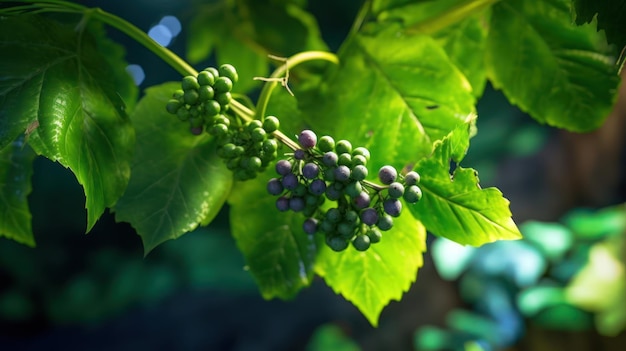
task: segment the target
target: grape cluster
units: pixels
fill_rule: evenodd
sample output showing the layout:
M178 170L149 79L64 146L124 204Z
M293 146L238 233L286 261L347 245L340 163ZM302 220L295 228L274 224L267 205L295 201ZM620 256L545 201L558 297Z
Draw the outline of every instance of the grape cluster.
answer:
M205 128L212 128L221 117L225 118L224 114L228 109L232 98L231 93L234 84L238 79L238 75L234 67L228 64L224 64L217 68L213 67L209 67L201 71L195 76L190 75L182 78L181 85L181 89L175 91L172 98L167 102L166 107L168 112L177 116L180 120L189 122L191 133L198 135L202 133Z
M402 208L401 197L408 203L414 203L420 200L422 194L419 185L419 174L413 171L401 176L393 166L383 166L377 175L382 185L375 184L366 180L368 173L367 164L370 158L370 152L364 147L354 148L348 140L335 141L331 136L323 136L318 140L316 134L309 130L304 130L298 136L299 147L286 159L276 162L276 172L279 176L269 180L267 184L267 192L277 197L276 206L279 211L287 211L302 212L306 218L302 225L306 234L324 233L327 246L336 251L345 250L351 243L358 251L364 251L382 239L382 232L390 230L393 225L393 218L400 215ZM326 200L335 201L337 205L324 211L322 207Z

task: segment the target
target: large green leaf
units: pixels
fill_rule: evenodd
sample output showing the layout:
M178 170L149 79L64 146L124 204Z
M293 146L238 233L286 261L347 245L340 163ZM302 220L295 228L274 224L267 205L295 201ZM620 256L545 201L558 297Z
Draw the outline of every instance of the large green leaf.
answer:
M25 145L23 139L18 139L11 144L0 151L0 235L30 246L35 246L31 223L31 215L28 205L27 197L31 190L32 161L36 155L29 146Z
M457 167L451 176L448 170L451 160L457 164L461 161L465 154L469 145L469 125L462 125L457 128L441 141L437 143L431 157L424 159L417 163L415 169L421 176L420 187L423 193L423 197L421 201L409 207L414 216L423 222L429 232L439 236L445 237L458 243L477 246L497 240L521 238L521 234L511 217L508 200L503 197L501 192L496 188L481 189L478 183L477 172L470 168Z
M605 38L593 25L576 26L572 23L568 0L501 1L493 6L486 54L488 75L496 87L502 90L509 100L529 113L539 122L578 132L590 131L600 126L609 114L616 96L617 87L620 81L611 51L607 50Z
M333 132L335 137L351 140L369 148L374 148L378 156L372 158L371 169L377 169L387 163L402 167L430 154L433 142L443 138L448 132L464 122L465 117L474 111L474 100L470 85L464 76L452 63L443 49L429 36L401 36L386 31L373 35L358 34L343 46L339 55L340 65L326 80L326 85L322 87L324 94L301 104L305 119L317 130L324 132ZM317 98L325 102L321 105L316 102Z
M31 133L29 142L36 152L71 169L84 189L88 211L87 230L91 229L106 207L112 206L125 190L130 174L130 164L134 142L134 130L126 114L124 104L117 91L121 91L128 96L132 96L132 78L124 73L125 63L120 59L103 59L98 43L106 39L92 36L90 31L81 28L77 30L37 16L20 16L0 19L0 103L0 148L4 147L22 133Z
M374 244L366 252L360 252L351 247L338 253L325 246L321 250L315 266L316 273L323 277L330 287L358 307L372 325L376 326L382 309L392 300L400 300L403 293L407 291L417 277L417 272L423 263L423 253L426 249L426 231L423 225L409 214L405 212L400 217L395 219L393 228L389 232L384 232L381 242Z
M140 101L131 117L137 131L137 141L132 168L132 175L126 192L115 207L117 220L129 222L137 231L142 239L146 253L164 241L176 238L194 229L200 224L207 224L217 215L230 191L232 182L232 173L227 169L216 153L216 145L208 134L197 136L190 134L188 125L166 111L165 106L173 91L181 88L179 83L168 83L146 89L146 95Z
M310 285L313 277L313 267L320 242L313 237L304 233L302 225L305 218L301 213L287 212L279 212L275 206L276 198L268 194L265 189L267 181L273 176L274 170L271 168L256 179L236 185L232 195L229 199L230 211L231 232L246 260L247 266L257 282L264 298L269 299L274 297L285 298L292 298L302 288Z

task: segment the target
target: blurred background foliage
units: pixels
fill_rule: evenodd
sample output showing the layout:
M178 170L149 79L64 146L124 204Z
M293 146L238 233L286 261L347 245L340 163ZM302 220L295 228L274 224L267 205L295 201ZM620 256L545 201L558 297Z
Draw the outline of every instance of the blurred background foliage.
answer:
M84 194L69 171L45 159L36 159L30 203L37 246L34 250L2 238L0 248L0 349L127 350L147 347L156 350L473 350L617 350L626 340L626 207L626 100L622 93L615 110L601 130L584 135L565 132L539 125L507 102L501 94L488 86L478 106L478 132L463 163L478 170L483 187L497 186L511 202L511 210L525 237L522 241L493 243L479 248L462 247L444 239L430 238L426 262L417 280L401 302L393 302L382 314L379 328L373 329L356 309L317 280L291 301L263 301L229 232L226 207L211 225L160 246L144 258L140 239L126 223L116 223L112 215L106 212L89 235L84 235ZM174 52L184 53L188 24L197 1L85 1L126 18L144 30L157 33L167 14L180 19L181 35L170 33L167 44ZM309 1L308 8L317 18L328 48L335 51L350 27L360 2L323 1ZM111 37L127 47L127 58L141 88L181 77L125 36L110 30Z

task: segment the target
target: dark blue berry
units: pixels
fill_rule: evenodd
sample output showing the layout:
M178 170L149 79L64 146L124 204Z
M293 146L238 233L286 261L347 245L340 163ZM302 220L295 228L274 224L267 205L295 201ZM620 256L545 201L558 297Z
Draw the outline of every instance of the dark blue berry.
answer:
M302 174L305 178L310 179L314 179L318 177L319 173L319 167L314 163L307 163L303 166L302 173Z
M304 198L300 197L292 197L289 201L289 207L292 211L297 212L303 211L305 207L305 202Z
M280 175L284 176L290 173L291 173L292 165L288 160L279 160L276 164L275 168L277 173Z
M370 197L368 193L364 191L363 190L360 194L353 199L354 204L357 209L363 209L369 207L371 202Z
M303 223L303 229L306 234L310 234L311 235L316 233L317 231L318 226L318 222L319 221L314 218L307 218Z
M290 202L289 198L282 196L283 197L279 197L276 201L276 207L278 210L283 212L289 210L290 206L289 204Z
M394 199L391 198L387 199L383 202L383 208L385 212L386 213L393 217L397 217L400 215L402 208L402 204L398 199Z
M279 195L283 192L284 188L279 178L273 178L268 181L267 186L267 190L269 194L274 195Z
M311 194L319 196L323 194L326 190L326 184L323 180L319 179L314 179L309 185L309 191Z
M369 225L373 225L377 223L379 218L378 212L373 208L370 207L363 210L360 215L361 220L364 224Z
M350 170L347 166L343 165L339 165L334 171L334 176L335 180L341 182L345 182L349 180L350 176Z
M286 190L293 190L297 188L299 184L299 181L296 175L292 173L290 173L285 175L282 179L282 184Z
M328 167L332 167L337 166L338 162L338 155L334 152L329 151L324 154L322 158L322 163Z
M305 159L306 155L306 153L305 151L301 149L298 149L294 151L294 158L298 160L302 160Z
M380 180L383 184L387 184L387 185L392 183L396 180L397 176L397 172L395 168L387 165L388 166L383 166L379 171L378 175Z

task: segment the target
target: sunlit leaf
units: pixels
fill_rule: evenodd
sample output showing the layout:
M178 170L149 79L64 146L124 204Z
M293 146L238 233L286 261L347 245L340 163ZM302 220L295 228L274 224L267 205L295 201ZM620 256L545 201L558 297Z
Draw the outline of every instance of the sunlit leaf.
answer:
M579 132L590 131L600 126L608 115L615 100L618 85L620 81L612 52L607 48L604 37L591 25L574 26L571 22L570 1L564 0L534 1L512 0L499 2L493 6L486 54L488 75L493 84L504 92L508 99L542 123Z
M106 39L94 37L90 31L83 28L77 30L37 16L18 16L0 19L0 105L0 148L6 146L19 135L29 131L29 142L36 152L71 169L84 189L88 211L87 230L91 229L106 207L112 206L125 190L130 174L130 163L134 142L134 131L126 114L124 103L118 92L122 91L127 97L132 96L133 84L131 77L124 72L125 63L114 56L104 60L98 42ZM112 48L112 43L101 44Z
M29 146L25 145L23 139L18 139L0 151L0 235L24 244L31 246L35 246L35 242L32 231L31 222L31 214L29 209L27 197L31 190L32 161L34 160L35 154Z
M488 242L505 239L521 239L521 234L513 220L509 208L509 201L503 197L502 193L496 188L480 188L476 171L470 168L463 168L458 165L451 176L448 171L451 160L457 164L461 161L467 150L469 143L469 127L465 125L457 128L441 141L437 143L432 156L419 162L414 169L421 175L420 186L423 192L423 199L416 204L408 207L416 218L423 222L430 232L436 235L445 237L458 243L478 246Z
M384 232L381 242L374 244L366 252L359 252L350 246L344 251L338 253L333 251L327 246L321 247L315 270L335 292L340 294L358 308L373 326L377 326L379 316L383 308L392 300L400 300L403 293L407 291L417 277L417 272L424 262L422 256L426 248L426 232L424 226L406 213L393 221L394 225L391 231Z
M283 298L293 298L301 288L309 286L313 278L313 267L320 242L313 237L304 233L302 225L305 218L301 213L287 212L279 212L275 206L276 198L268 194L266 190L266 183L273 175L274 169L269 169L256 179L236 184L232 195L229 199L230 209L231 232L235 239L240 250L243 254L248 268L254 277L264 298L268 299L276 297Z
M216 145L208 134L197 136L191 134L188 125L166 111L165 106L175 89L180 89L180 83L167 83L147 89L146 95L138 104L131 117L137 131L137 143L132 168L132 176L126 192L115 207L117 220L129 222L137 231L142 239L146 253L164 241L176 238L194 229L201 224L207 224L217 215L230 191L232 180L232 173L226 169L223 162L215 152Z

